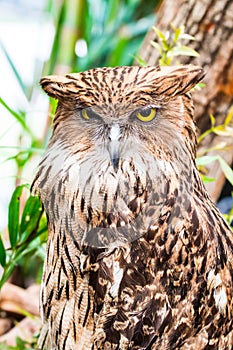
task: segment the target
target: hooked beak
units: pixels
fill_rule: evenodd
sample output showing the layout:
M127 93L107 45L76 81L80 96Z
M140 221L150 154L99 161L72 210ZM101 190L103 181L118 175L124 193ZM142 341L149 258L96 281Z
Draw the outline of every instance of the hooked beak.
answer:
M119 150L120 144L119 139L121 134L119 125L117 124L113 124L110 130L109 138L110 140L109 144L108 149L110 156L111 161L115 172L117 172L119 164Z
M117 172L119 164L119 145L114 142L110 142L108 150L109 150L110 157L114 170Z

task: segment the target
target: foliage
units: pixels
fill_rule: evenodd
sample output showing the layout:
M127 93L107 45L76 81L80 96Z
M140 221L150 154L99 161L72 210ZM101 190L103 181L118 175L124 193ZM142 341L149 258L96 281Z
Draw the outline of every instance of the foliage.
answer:
M184 40L195 40L194 37L184 32L185 28L183 25L177 28L171 23L170 28L166 33L162 33L158 28L154 27L153 28L158 38L159 42L151 41L151 45L159 52L160 56L159 60L159 64L163 66L164 65L179 64L173 62L175 57L180 56L189 56L198 57L199 55L195 50L189 47L182 44L181 42Z
M154 16L153 11L157 1L148 1L142 10L140 6L142 2L141 0L113 0L108 2L105 0L87 0L79 1L75 0L67 1L64 0L60 2L52 2L48 9L53 14L56 30L51 56L44 70L44 74L51 74L58 71L60 65L67 67L69 71L82 71L94 67L124 65L130 65L133 61L133 56L137 51L140 44L145 34L154 22ZM82 43L87 50L87 54L77 56L75 52L76 45Z
M228 214L223 214L229 225L230 225L233 231L233 205ZM232 199L233 201L233 191L231 194Z
M47 222L43 212L42 206L39 198L30 195L29 192L28 185L19 185L14 191L9 205L8 216L8 235L10 247L6 249L1 236L0 238L0 262L4 270L3 274L0 280L0 289L10 276L15 266L20 263L21 259L26 256L39 255L44 259L44 251L40 248L47 238ZM27 198L22 213L20 213L20 204L25 201L23 197L26 195Z
M198 139L198 143L200 143L205 137L211 133L215 133L214 134L226 137L233 137L233 105L229 110L229 111L225 119L223 124L219 125L216 125L216 121L213 115L210 115L210 117L211 127L201 135L200 135ZM210 151L209 149L204 152L206 153ZM213 148L218 150L220 149L218 148Z
M16 345L14 346L9 346L4 343L0 344L0 350L28 350L37 349L37 339L35 336L34 339L31 341L26 341L18 337L16 339Z
M194 50L187 46L182 45L181 42L183 40L195 40L195 38L185 33L185 27L181 26L178 28L171 24L171 30L166 32L165 34L161 32L158 28L154 27L153 28L157 35L159 42L151 41L151 45L158 51L160 56L159 61L160 65L171 65L175 57L181 55L192 56L196 57L200 55ZM233 171L225 161L220 155L210 156L205 155L214 150L218 150L218 151L227 149L225 143L221 143L212 148L207 148L199 153L196 162L197 165L202 177L202 180L205 182L215 181L215 178L209 178L204 175L204 167L210 163L216 161L218 161L225 176L228 181L233 185ZM229 111L225 119L224 123L220 125L216 125L216 121L213 115L210 115L211 126L209 129L199 136L198 141L197 139L199 145L205 137L212 133L226 137L233 137L233 105ZM203 87L203 84L198 84L199 89ZM146 63L141 61L142 64Z
M201 174L204 182L214 181L214 178L209 178L205 176L205 166L215 161L218 161L224 174L226 178L231 184L233 187L233 171L225 161L220 155L213 155L215 156L205 155L208 153L215 150L216 151L226 150L226 142L222 142L210 148L206 148L198 152L198 156L196 160L196 163ZM233 105L229 111L225 119L223 124L219 125L216 125L216 121L213 115L210 116L211 127L206 131L200 135L197 141L198 141L199 145L203 140L205 138L212 133L226 137L233 137Z

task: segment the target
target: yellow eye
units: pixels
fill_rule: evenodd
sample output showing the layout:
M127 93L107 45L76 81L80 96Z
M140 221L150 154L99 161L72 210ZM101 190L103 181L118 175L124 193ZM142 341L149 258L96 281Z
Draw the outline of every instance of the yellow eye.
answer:
M153 120L155 118L156 114L156 109L152 108L146 108L141 110L137 112L136 111L136 116L140 121L145 122L149 122Z
M82 113L82 117L86 120L89 120L90 119L90 115L89 117L88 113L86 109L84 109L80 112Z
M99 115L90 108L85 108L81 110L81 114L82 118L86 120L87 121L88 121L92 120L97 122L97 121L101 122L102 120L101 116Z

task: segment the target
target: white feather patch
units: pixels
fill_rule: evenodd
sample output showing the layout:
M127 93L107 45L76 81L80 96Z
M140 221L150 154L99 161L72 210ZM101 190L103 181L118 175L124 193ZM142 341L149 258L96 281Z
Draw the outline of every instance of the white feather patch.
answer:
M119 139L121 132L120 133L120 128L118 124L113 124L110 130L110 132L109 136L112 142L113 141L117 141Z
M117 297L119 288L123 275L123 270L120 266L118 261L114 261L113 264L113 276L114 280L112 285L110 289L110 293L113 298Z
M227 297L225 288L223 285L221 277L219 273L215 274L215 272L212 268L208 274L207 285L211 292L213 289L213 294L215 302L215 304L221 314L222 314L225 312L227 305Z

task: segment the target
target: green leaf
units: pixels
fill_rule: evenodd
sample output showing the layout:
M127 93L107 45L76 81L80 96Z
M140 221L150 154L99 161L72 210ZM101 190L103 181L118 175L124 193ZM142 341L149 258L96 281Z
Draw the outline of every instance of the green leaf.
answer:
M175 44L179 39L181 35L181 34L184 30L184 26L181 26L177 28L173 26L172 27L172 28L174 32L174 36L173 43Z
M29 253L36 251L37 251L38 247L40 244L40 239L37 237L35 237L29 242L24 243L18 247L16 253L14 257L14 262L17 263L23 257Z
M197 39L195 37L190 35L186 33L182 33L180 36L180 39L190 40L194 41Z
M26 348L27 342L17 336L16 338L16 342L17 348L19 350L25 350Z
M4 268L4 272L2 276L1 275L0 284L0 290L4 284L8 279L12 273L15 267L15 266L14 262L10 262L12 263L6 265Z
M233 106L231 106L227 115L224 121L224 125L226 126L230 123L233 122Z
M208 177L202 174L201 175L202 181L205 183L207 183L213 182L217 179L215 178Z
M137 61L140 66L146 66L147 64L145 60L140 57L141 56L135 55L137 56L133 56L136 61Z
M198 144L208 135L212 133L212 128L211 128L207 130L198 137L197 142Z
M172 56L170 57L182 55L185 56L199 57L199 54L194 50L193 49L186 46L175 46L175 47L171 49L168 53L168 56Z
M22 185L17 187L14 191L10 201L8 213L8 223L9 237L12 249L16 247L19 231L19 227L20 203L20 199L22 192L26 185Z
M200 90L206 85L204 83L199 83L195 85L193 89L201 91Z
M30 196L26 202L23 212L21 220L19 232L20 234L20 240L21 242L27 239L30 234L35 230L38 225L42 212L42 206L39 197Z
M3 52L4 53L7 60L16 78L25 96L26 96L26 88L22 80L20 75L17 70L16 67L13 62L10 56L4 46L2 42L0 40L0 46Z
M204 156L196 158L196 165L199 166L203 166L208 165L208 164L213 162L217 160L218 160L218 156Z
M23 113L18 113L11 109L7 103L0 97L0 102L9 113L17 120L22 127L28 134L32 136L31 130L30 130L26 124L25 120L24 115Z
M170 51L170 47L167 42L166 40L162 40L161 43L162 47L165 52Z
M210 115L209 118L210 116L211 127L214 127L215 125L215 118L211 113Z
M161 41L166 41L166 37L165 36L158 28L153 26L152 28L156 33L158 37Z
M229 182L233 185L233 171L231 168L222 157L217 155L218 156L205 156L196 158L196 162L197 166L204 166L214 161L219 161L221 168L225 176Z
M9 150L7 149L14 150L21 150L26 153L33 153L44 154L44 148L35 147L31 147L15 146L0 146L0 149ZM8 157L7 160L14 159L15 156L11 157Z
M4 267L6 263L6 253L4 245L2 239L1 235L0 237L0 264Z
M233 137L233 128L226 125L227 126L223 125L220 125L216 126L212 128L212 132L213 132L218 135L223 136Z
M221 168L224 174L227 179L231 184L232 186L233 184L233 170L231 168L222 157L219 156L218 159L221 166Z
M162 55L163 51L162 47L156 42L152 41L150 42L153 47L157 49L160 55Z

